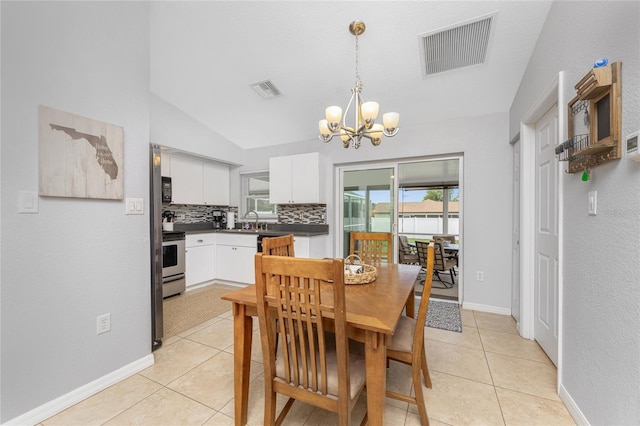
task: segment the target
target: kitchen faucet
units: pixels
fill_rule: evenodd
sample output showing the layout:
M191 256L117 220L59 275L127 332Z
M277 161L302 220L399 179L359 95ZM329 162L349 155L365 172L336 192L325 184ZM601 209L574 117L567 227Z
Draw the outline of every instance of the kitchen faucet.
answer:
M255 223L255 228L253 229L258 229L259 216L257 212L255 211L249 211L244 214L243 218L247 218L247 216L251 213L255 214L256 218Z

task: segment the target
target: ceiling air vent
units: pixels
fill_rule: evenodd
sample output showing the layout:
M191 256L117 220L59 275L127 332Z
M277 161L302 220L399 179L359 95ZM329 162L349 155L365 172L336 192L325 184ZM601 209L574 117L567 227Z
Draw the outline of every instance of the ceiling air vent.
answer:
M495 14L488 15L431 32L419 35L420 51L423 77L451 70L484 63L486 56L492 27L494 23Z
M264 99L270 99L278 96L282 96L282 94L278 88L274 85L272 81L268 80L258 82L250 85L254 91L260 95Z

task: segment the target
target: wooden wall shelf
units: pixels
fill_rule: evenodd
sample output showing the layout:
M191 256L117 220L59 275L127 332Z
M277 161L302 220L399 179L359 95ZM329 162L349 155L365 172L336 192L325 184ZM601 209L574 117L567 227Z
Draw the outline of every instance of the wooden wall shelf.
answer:
M621 158L622 153L621 140L621 62L615 62L606 66L590 70L575 86L577 96L568 103L568 133L569 139L556 147L556 153L561 161L569 161L567 173L580 172L584 170L612 160Z

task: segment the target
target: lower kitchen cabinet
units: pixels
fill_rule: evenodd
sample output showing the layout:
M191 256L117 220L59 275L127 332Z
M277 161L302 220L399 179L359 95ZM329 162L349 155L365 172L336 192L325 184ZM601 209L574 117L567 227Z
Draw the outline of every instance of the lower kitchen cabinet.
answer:
M300 236L294 236L294 250L296 257L311 258L323 258L328 257L328 235L321 235L319 236L306 237Z
M210 233L206 234L197 234L187 235L185 241L186 250L185 257L185 278L187 287L213 280L216 276L216 255L215 234Z
M218 236L216 255L216 277L221 280L230 281L246 284L252 284L255 282L254 261L254 257L257 250L257 235L239 235L220 233Z

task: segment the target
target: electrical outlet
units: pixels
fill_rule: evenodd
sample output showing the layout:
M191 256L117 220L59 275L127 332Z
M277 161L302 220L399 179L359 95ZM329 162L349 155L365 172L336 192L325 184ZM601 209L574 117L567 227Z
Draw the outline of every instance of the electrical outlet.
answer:
M108 332L110 331L110 313L106 313L108 314L101 315L97 317L97 335Z
M484 272L482 271L476 271L476 281L483 282L484 280Z

